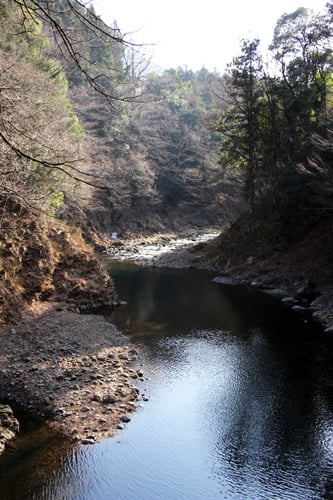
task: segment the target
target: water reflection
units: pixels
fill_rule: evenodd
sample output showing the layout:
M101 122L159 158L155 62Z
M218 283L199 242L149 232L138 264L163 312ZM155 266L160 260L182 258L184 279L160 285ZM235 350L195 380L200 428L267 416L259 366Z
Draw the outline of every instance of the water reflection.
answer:
M276 325L273 312L278 304L274 298L260 294L260 300L257 292L248 287L232 286L222 286L217 283L212 283L210 274L201 271L144 269L133 266L129 272L121 267L110 270L115 280L120 298L128 302L127 306L122 307L109 315L110 319L121 325L136 336L155 335L160 329L162 335L169 334L174 335L194 329L204 328L230 330L235 334L248 334L249 325L254 328L258 323L274 328L282 328L284 322L290 323L292 316L287 314L287 308L280 308L280 316L278 325Z
M323 385L332 380L330 339L323 338L314 325L306 323L271 297L259 295L249 288L214 286L207 280L207 276L194 272L189 280L177 270L177 278L166 284L172 273L160 275L155 272L152 286L155 291L143 323L131 305L131 291L143 278L139 269L129 279L124 290L129 306L113 316L120 323L129 316L135 319L134 335L146 344L149 367L168 363L168 370L176 373L177 385L181 379L183 398L191 399L191 411L198 413L203 435L211 444L210 452L212 471L221 488L218 493L224 498L327 498L332 474L331 450L327 445L331 442L332 426L327 414L327 403L319 394ZM187 385L189 380L194 380L196 394L201 392L200 403L194 401ZM139 298L141 314L145 303L145 293ZM155 326L153 333L149 327L153 322ZM158 319L162 327L158 329Z
M151 270L124 267L112 270L119 294L128 304L113 312L105 311L107 317L129 331L135 341L141 345L146 379L139 388L151 396L144 409L139 409L125 431L92 447L72 449L55 446L50 464L36 482L27 478L33 468L43 470L40 458L26 469L15 466L15 474L19 474L31 498L102 500L106 499L127 500L202 500L224 499L307 500L333 498L332 480L333 472L333 339L323 335L314 325L301 319L273 298L259 294L248 288L220 285L211 281L211 275L197 271ZM17 487L14 498L24 498ZM47 447L42 460L48 463Z
M35 499L53 499L57 498L59 485L69 482L75 485L75 447L74 443L66 440L57 433L35 420L28 419L23 424L22 432L14 443L15 447L4 456L0 458L0 500Z
M233 345L232 356L224 352L223 359L227 359L236 373L224 391L220 392L220 397L207 417L212 424L212 432L216 437L216 443L214 448L216 469L215 473L220 480L227 483L231 493L240 495L241 498L272 498L274 493L277 498L301 498L312 498L312 493L306 496L309 486L300 473L306 478L313 465L312 451L316 449L318 438L311 427L311 423L315 420L316 409L313 405L312 389L309 385L299 390L299 386L288 379L288 371L279 353L273 352L269 343L263 341L258 343L257 332L255 343L249 342L242 344L238 343ZM285 482L289 474L295 484ZM218 381L213 391L218 392ZM268 492L265 483L269 483ZM302 370L302 366L296 368Z

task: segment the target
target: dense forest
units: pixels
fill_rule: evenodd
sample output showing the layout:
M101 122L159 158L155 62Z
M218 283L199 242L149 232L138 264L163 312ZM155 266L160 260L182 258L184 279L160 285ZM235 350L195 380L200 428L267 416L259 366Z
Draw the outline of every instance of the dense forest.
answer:
M54 275L61 260L62 246L77 245L89 253L87 244L104 248L113 231L124 235L179 232L196 229L219 228L227 226L242 228L241 219L249 232L265 231L273 241L290 242L303 237L319 222L330 218L333 206L332 131L332 33L333 3L329 2L322 13L300 8L277 19L267 60L260 54L260 40L243 40L240 49L222 75L203 69L195 72L186 67L153 72L140 53L140 47L127 41L116 23L107 27L93 9L75 0L59 0L56 4L47 0L0 0L0 123L1 291L3 312L18 292L23 299L56 297ZM47 258L47 266L29 291L32 275L24 276L22 266L33 261L35 255Z

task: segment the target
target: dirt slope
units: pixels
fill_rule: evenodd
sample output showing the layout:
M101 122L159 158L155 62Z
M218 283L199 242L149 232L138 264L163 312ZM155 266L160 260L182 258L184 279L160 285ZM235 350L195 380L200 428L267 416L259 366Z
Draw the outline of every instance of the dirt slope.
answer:
M319 287L331 286L333 282L333 218L327 218L322 220L303 235L294 238L288 241L276 237L269 229L257 224L248 216L245 216L233 224L228 230L224 232L216 239L208 243L205 249L207 263L229 272L242 272L247 273L266 281L270 281L276 285L288 282L293 283L310 279Z
M116 297L112 281L108 274L96 258L92 249L84 241L79 231L75 228L40 215L34 215L30 213L13 213L9 214L3 213L1 220L0 247L0 321L5 322L18 320L25 305L35 299L39 300L66 301L74 308L78 305L83 306L97 305L111 302Z

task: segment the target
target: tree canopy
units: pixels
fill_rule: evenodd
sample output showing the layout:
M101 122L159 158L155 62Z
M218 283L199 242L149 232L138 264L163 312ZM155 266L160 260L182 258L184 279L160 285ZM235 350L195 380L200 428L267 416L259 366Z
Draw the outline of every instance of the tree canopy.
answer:
M331 10L333 4L328 4L324 15L302 7L289 14L285 14L277 21L272 42L270 46L271 61L265 64L258 51L259 40L244 40L241 47L241 55L234 58L229 66L224 91L224 107L221 117L215 124L215 129L221 132L223 138L220 161L223 166L242 168L245 176L245 194L253 212L269 214L283 225L300 224L305 220L311 219L311 184L316 174L312 167L311 177L305 174L314 146L315 137L332 124L332 71L333 67Z
M52 37L55 46L63 58L72 65L72 71L77 71L79 76L84 77L94 90L102 94L112 105L113 99L121 99L120 95L114 92L114 79L118 79L118 74L123 68L123 57L125 49L135 47L131 43L126 41L117 26L107 26L95 12L93 7L87 7L84 3L77 0L59 0L55 2L51 0L10 0L10 3L16 7L17 24L21 26L21 31L26 37L33 33L33 25L42 24L45 34Z
M0 120L1 157L2 161L1 182L2 205L9 198L15 198L15 202L25 205L44 205L48 200L57 205L63 196L60 188L63 181L63 175L93 185L99 184L94 174L84 169L82 144L83 130L76 117L68 96L68 79L85 84L109 103L124 99L119 84L125 82L124 51L131 46L123 38L119 29L106 26L92 9L77 1L63 0L58 1L8 0L0 2L0 61L1 65L0 88L1 101ZM31 196L24 196L28 190Z
M76 0L0 0L0 99L0 156L2 164L0 193L2 206L12 200L25 206L60 205L66 194L65 178L70 179L73 187L80 180L93 187L89 194L89 209L107 230L126 213L140 213L143 219L149 219L148 214L169 215L176 209L204 214L208 205L219 221L220 209L239 188L234 188L242 177L245 197L253 214L263 213L279 224L306 219L320 185L318 179L324 179L328 190L331 174L327 161L323 162L323 143L328 148L332 118L332 2L328 3L324 14L302 8L278 18L269 50L270 59L266 62L260 54L260 40L242 40L240 55L234 57L223 76L211 73L205 69L195 72L188 68L171 68L160 73L141 71L137 48L125 39L116 22L108 27L95 12L93 6ZM95 191L93 186L103 187L103 191Z

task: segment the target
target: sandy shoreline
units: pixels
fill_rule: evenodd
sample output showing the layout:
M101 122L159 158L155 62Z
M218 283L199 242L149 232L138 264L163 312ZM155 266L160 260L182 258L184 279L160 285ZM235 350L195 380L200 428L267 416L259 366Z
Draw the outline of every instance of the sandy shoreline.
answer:
M48 424L72 439L87 444L92 444L102 437L111 436L129 420L138 400L142 399L143 371L134 367L137 356L137 350L126 336L118 331L116 327L100 316L73 313L67 310L65 305L45 302L33 304L25 313L22 321L17 325L0 328L1 349L0 360L0 399L14 402L24 409L47 418Z

